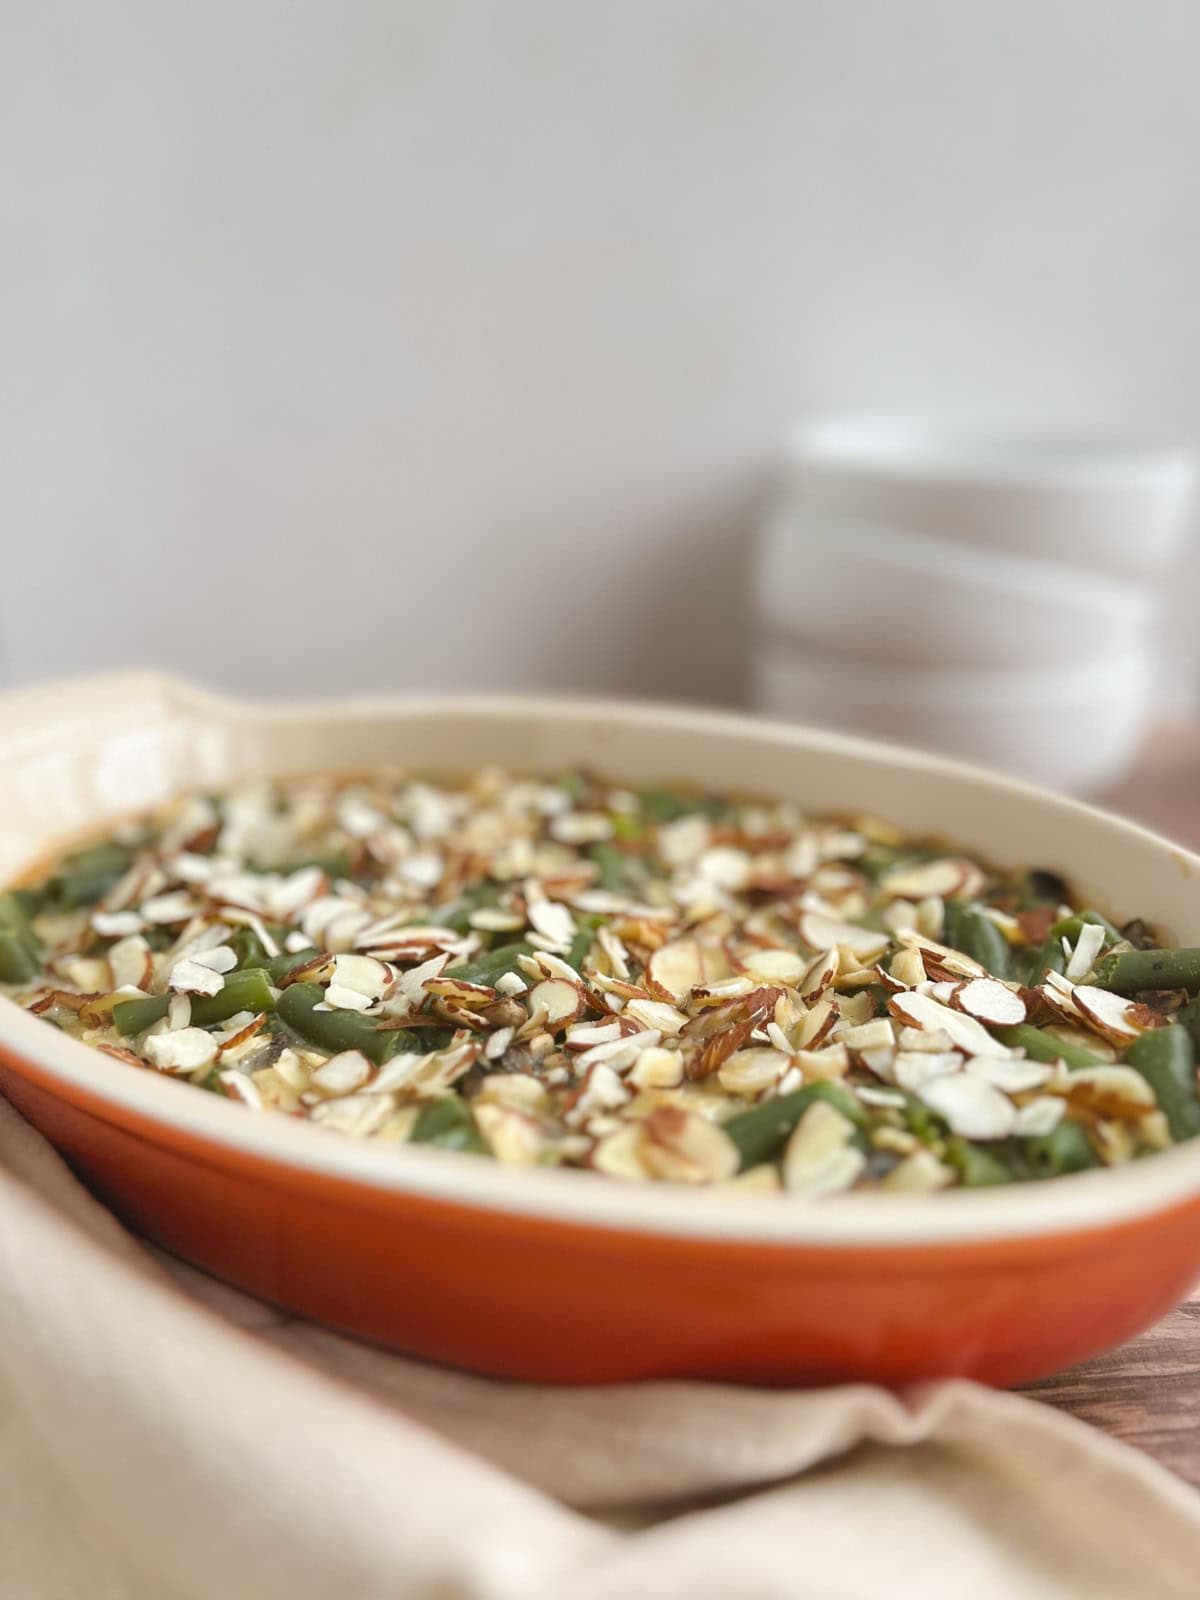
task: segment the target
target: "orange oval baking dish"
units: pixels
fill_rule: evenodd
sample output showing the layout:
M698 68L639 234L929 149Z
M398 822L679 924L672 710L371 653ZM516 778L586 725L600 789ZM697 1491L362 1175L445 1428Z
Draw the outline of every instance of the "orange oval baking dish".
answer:
M1124 1167L1031 1184L933 1195L859 1194L811 1204L786 1196L622 1185L590 1173L515 1168L416 1146L378 1148L282 1118L264 1117L112 1061L5 1002L0 1007L0 1089L55 1143L94 1190L138 1231L209 1271L297 1312L417 1355L501 1375L566 1383L690 1375L791 1383L862 1379L897 1384L956 1373L1003 1385L1040 1376L1119 1342L1167 1311L1200 1274L1200 1141ZM191 787L218 788L253 776L391 765L446 772L490 762L547 773L583 763L634 783L671 779L794 798L812 810L872 810L910 831L951 837L1001 862L1046 864L1063 871L1091 902L1146 917L1181 942L1200 944L1200 859L1113 816L957 764L812 730L689 709L557 700L417 699L275 709L233 703L152 675L126 675L27 690L0 699L0 874L9 881L62 841Z

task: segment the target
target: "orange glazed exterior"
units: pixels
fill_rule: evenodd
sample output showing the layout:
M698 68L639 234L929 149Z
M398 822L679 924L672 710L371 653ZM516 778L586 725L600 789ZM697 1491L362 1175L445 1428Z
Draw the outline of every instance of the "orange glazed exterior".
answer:
M1186 1293L1196 1274L1200 1200L1097 1234L964 1245L861 1249L680 1239L559 1223L368 1189L320 1174L254 1161L241 1153L109 1116L100 1098L88 1105L55 1093L32 1066L8 1059L0 1074L5 1096L53 1141L94 1191L136 1231L259 1297L403 1352L510 1378L580 1384L684 1376L785 1383L860 1380L896 1385L955 1374L1005 1386L1059 1369L1126 1338L1162 1315Z
M1004 1385L1041 1376L1115 1344L1161 1316L1200 1276L1200 1140L1120 1169L990 1190L922 1196L845 1196L825 1202L620 1183L591 1174L505 1168L480 1158L361 1142L239 1106L111 1060L0 999L0 1088L131 1227L205 1269L281 1306L418 1356L516 1378L579 1383L681 1375L792 1383L860 1379L892 1384L956 1374ZM0 695L0 882L13 882L67 837L98 830L183 788L218 788L259 775L397 764L442 773L489 763L545 773L583 763L635 784L675 779L795 798L814 811L874 810L907 831L942 834L1003 863L1054 866L1101 909L1147 918L1179 943L1200 945L1200 859L1132 825L1030 787L925 756L814 731L695 710L558 701L423 700L275 709L232 703L153 675L131 674Z

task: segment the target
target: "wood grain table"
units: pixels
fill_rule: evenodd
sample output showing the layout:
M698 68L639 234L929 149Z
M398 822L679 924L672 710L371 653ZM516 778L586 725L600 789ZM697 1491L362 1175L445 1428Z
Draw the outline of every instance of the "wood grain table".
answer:
M1193 1298L1151 1330L1107 1355L1027 1388L1024 1392L1062 1408L1149 1453L1191 1483L1200 1487L1200 1284ZM1129 779L1100 797L1100 802L1200 851L1200 729L1183 728L1159 730Z

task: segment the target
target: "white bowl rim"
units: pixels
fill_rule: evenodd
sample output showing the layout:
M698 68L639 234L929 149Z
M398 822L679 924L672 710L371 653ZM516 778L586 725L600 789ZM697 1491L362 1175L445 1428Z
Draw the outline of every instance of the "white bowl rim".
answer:
M901 477L937 485L987 490L1029 489L1042 492L1123 489L1181 494L1196 482L1198 461L1195 450L1185 443L1153 440L1102 429L1014 426L931 416L865 412L806 417L792 431L788 452L793 462L809 464L850 477Z
M0 997L0 1041L54 1081L189 1139L212 1143L202 1159L219 1162L222 1147L299 1175L310 1174L374 1190L563 1226L606 1231L629 1231L682 1240L787 1248L868 1249L969 1245L1102 1232L1187 1202L1200 1194L1200 1140L1122 1167L1023 1184L926 1196L863 1193L812 1203L788 1196L626 1184L588 1172L514 1168L476 1157L407 1146L383 1148L278 1116L250 1114L242 1107L116 1062ZM1142 840L1168 855L1178 869L1200 880L1200 856L1133 823L1029 784L956 761L862 738L741 714L668 704L587 698L483 695L408 696L271 706L229 699L157 673L128 673L9 692L0 703L60 698L73 687L114 696L151 689L176 704L235 723L268 717L296 722L337 709L347 716L491 716L506 719L565 714L597 723L619 718L652 727L668 721L698 735L753 735L792 748L820 750L974 782L1019 802L1032 799L1102 823L1114 836Z
M892 580L885 568L904 568L905 573L978 589L978 600L990 609L1010 599L1054 606L1100 624L1144 626L1155 612L1156 596L1148 585L1096 569L1037 556L1021 555L943 538L898 522L841 511L786 494L767 518L763 534L777 548L794 541L803 544L808 571L816 549L837 569L845 566L847 549L870 558L871 577L888 586ZM773 555L764 547L760 559L768 563ZM1101 620L1096 614L1102 611L1110 614Z

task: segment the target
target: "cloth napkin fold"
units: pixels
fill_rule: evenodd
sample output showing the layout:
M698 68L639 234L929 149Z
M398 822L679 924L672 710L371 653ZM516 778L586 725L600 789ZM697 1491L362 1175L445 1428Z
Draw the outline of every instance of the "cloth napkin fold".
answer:
M921 1387L900 1398L866 1385L796 1393L682 1382L565 1390L487 1380L406 1360L286 1316L138 1243L87 1194L41 1137L0 1101L0 1594L18 1600L326 1600L675 1600L854 1600L888 1594L975 1600L1191 1600L1200 1582L1200 1496L1144 1456L1038 1403L959 1381Z

